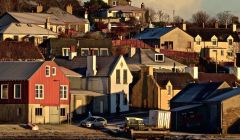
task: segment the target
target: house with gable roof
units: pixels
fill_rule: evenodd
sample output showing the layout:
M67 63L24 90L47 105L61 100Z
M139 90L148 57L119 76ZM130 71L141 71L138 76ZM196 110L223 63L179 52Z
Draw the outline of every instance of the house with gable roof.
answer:
M188 52L194 52L193 43L194 40L193 37L179 28L177 27L163 27L161 28L147 28L143 31L138 34L133 38L140 40L141 40L145 43L151 46L158 52L162 49L177 51Z
M133 77L123 56L101 56L92 55L88 56L78 56L74 57L71 61L65 59L57 58L56 57L55 62L59 65L65 67L78 73L82 75L81 80L81 87L77 92L75 89L74 93L76 94L82 90L85 94L87 91L92 91L91 95L95 93L99 96L98 92L99 94L107 97L108 100L105 100L101 103L99 103L100 111L97 113L111 113L124 112L129 110L129 85L132 81Z

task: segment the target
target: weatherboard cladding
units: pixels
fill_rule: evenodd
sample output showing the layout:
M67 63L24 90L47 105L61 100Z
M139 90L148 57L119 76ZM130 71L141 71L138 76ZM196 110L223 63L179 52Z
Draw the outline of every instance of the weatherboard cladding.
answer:
M14 80L28 80L41 66L44 62L0 62L0 79L1 81Z

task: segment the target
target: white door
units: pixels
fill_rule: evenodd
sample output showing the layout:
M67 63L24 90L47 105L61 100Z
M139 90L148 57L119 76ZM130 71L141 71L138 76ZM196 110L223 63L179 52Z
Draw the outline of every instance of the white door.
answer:
M103 101L100 101L100 113L104 113L104 106Z
M79 114L83 114L83 104L82 100L76 100L76 106L75 104L76 113Z

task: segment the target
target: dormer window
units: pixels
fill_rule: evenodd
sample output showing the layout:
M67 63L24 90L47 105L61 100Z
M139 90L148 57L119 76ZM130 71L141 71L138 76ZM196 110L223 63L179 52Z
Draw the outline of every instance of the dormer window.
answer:
M198 35L195 39L197 45L201 45L201 41L202 41L201 37Z
M218 40L216 36L213 36L211 40L212 41L212 45L214 46L218 46L217 45Z
M70 52L70 48L62 48L62 56L69 56Z
M228 41L228 45L231 45L232 47L233 43L233 39L229 39Z
M155 62L164 62L164 54L155 54Z

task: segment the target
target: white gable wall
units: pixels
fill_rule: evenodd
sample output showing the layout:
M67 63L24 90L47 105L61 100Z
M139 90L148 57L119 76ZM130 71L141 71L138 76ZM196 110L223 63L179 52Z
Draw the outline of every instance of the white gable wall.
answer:
M110 77L111 81L110 85L111 103L111 113L115 113L116 112L117 104L117 94L120 94L120 112L128 111L129 109L129 84L132 83L132 79L133 79L132 75L126 63L124 58L121 56L118 61L118 62L115 67ZM116 71L119 70L120 70L120 84L117 84L116 81ZM124 84L123 82L124 78L123 76L124 70L127 70L127 84ZM127 104L124 104L124 94L126 94L127 100Z

